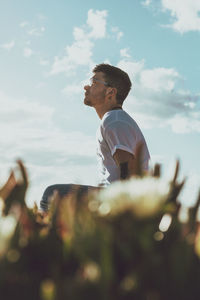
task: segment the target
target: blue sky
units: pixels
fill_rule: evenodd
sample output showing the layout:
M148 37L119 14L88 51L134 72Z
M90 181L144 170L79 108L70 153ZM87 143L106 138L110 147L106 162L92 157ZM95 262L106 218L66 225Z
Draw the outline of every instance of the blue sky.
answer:
M180 199L186 204L193 204L200 184L200 89L199 84L200 64L200 0L129 0L93 1L69 0L65 1L39 0L20 1L10 0L0 1L0 137L1 142L0 153L0 182L4 181L16 158L21 157L27 166L30 178L30 186L27 199L30 206L34 200L38 202L45 187L50 184L71 182L94 185L98 183L98 178L95 151L95 136L99 120L94 110L83 105L84 92L83 87L91 76L91 70L97 63L106 62L118 66L128 72L133 83L133 89L126 102L124 107L134 118L142 129L148 143L153 163L162 162L164 177L168 177L174 166L175 159L179 158L181 162L181 176L188 176L188 181Z

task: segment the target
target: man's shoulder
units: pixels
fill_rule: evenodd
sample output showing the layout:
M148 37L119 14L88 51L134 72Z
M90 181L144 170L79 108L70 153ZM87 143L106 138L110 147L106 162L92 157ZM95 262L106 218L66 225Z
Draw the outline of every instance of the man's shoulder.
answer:
M121 124L125 124L129 126L135 126L136 124L135 120L125 111L123 110L113 110L108 112L104 115L104 116L101 123L101 127L105 129L108 127L112 126L116 126Z

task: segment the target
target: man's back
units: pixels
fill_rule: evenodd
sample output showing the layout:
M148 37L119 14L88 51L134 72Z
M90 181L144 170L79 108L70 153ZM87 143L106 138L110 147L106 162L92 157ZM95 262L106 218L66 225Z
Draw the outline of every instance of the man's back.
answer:
M148 170L148 165L150 157L146 142L142 133L136 122L122 109L118 109L116 110L111 110L105 113L101 121L100 126L97 131L97 152L99 164L100 180L100 185L105 186L116 180L120 180L120 169L117 165L113 157L117 149L123 150L130 153L135 157L138 145L142 144L142 168L144 171Z

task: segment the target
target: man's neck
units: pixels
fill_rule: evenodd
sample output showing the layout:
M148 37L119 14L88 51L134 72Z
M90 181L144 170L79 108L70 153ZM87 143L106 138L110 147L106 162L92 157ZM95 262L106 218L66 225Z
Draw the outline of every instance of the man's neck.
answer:
M108 107L103 106L105 107L95 107L95 109L100 119L102 119L105 113L109 111L118 109L122 109L122 106L118 104Z

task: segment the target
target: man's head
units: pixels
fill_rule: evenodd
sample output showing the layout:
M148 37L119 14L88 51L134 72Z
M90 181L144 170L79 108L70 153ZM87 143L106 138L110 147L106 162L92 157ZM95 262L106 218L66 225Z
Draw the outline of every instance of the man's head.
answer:
M108 87L111 87L116 88L117 92L116 95L116 99L118 104L122 105L128 94L130 90L132 85L129 77L128 74L119 68L112 66L108 64L98 64L93 70L94 73L100 72L104 73L103 74L104 79L107 84Z
M93 70L94 75L91 79L91 84L84 87L86 91L84 103L90 106L94 106L107 104L106 101L112 98L116 105L122 105L129 92L131 88L131 82L129 77L127 73L116 67L112 66L108 64L98 64Z

